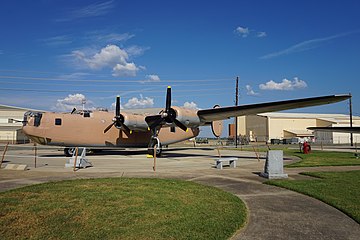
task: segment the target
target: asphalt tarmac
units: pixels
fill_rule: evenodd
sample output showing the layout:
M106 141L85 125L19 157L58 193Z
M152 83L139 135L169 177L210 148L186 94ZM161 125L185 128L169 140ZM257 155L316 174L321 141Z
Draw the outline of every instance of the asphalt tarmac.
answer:
M88 168L75 171L71 168L65 168L65 164L68 159L56 148L37 148L36 169L35 164L34 150L31 146L20 148L8 147L0 173L0 192L23 186L51 181L57 181L67 179L113 177L147 177L183 179L217 187L234 194L243 200L248 207L249 217L246 227L241 230L231 239L359 239L360 233L360 225L340 211L320 201L292 191L263 184L266 180L258 175L264 170L265 155L260 153L260 161L254 152L249 152L226 150L220 150L221 157L238 157L237 168L232 168L225 166L222 170L214 168L214 159L218 156L218 152L212 148L172 148L165 150L162 157L156 159L155 172L153 169L155 160L146 157L146 151L141 149L135 150L111 151L109 150L85 156L94 166ZM359 166L353 167L333 167L297 169L284 169L291 179L309 178L298 174L303 171L331 171L360 170ZM27 164L27 170L23 171L3 169L8 164ZM285 164L295 160L284 158Z

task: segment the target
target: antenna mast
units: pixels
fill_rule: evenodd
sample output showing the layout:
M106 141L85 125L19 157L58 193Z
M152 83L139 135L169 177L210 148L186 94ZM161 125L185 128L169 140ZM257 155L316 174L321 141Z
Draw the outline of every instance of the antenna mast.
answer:
M235 146L237 149L238 143L238 117L235 117ZM239 77L236 77L236 84L235 99L235 106L238 106L238 97L239 93L238 88Z

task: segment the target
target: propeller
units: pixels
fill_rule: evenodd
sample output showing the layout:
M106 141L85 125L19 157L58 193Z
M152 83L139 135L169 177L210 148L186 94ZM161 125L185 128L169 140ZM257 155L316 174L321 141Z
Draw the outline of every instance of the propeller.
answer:
M187 131L187 127L182 123L178 120L176 119L177 115L175 110L171 107L171 88L169 85L167 89L166 100L166 105L164 110L159 113L161 114L157 115L147 116L145 119L150 129L155 129L165 123L173 123L180 128L185 131Z
M121 128L126 131L131 133L131 131L124 123L124 117L121 113L120 115L120 96L117 96L116 98L116 102L115 117L113 119L113 123L112 123L104 130L104 134L105 133L111 129L111 127L116 126L117 128Z

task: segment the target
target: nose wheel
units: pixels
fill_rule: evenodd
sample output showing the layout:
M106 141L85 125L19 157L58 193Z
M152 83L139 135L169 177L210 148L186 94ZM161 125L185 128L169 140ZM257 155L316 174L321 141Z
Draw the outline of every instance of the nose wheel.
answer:
M162 152L162 147L160 141L157 137L152 137L149 143L148 148L148 154L150 155L154 155L155 145L156 147L156 156L160 156Z

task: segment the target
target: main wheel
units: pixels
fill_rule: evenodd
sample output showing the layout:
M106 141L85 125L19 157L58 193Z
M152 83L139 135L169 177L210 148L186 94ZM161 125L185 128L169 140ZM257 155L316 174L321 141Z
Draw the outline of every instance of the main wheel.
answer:
M75 148L64 148L64 154L68 157L72 157L75 151Z
M161 155L162 151L162 147L160 142L158 138L152 138L150 141L148 148L148 153L149 155L153 155L154 153L154 148L156 145L156 155L157 157Z

